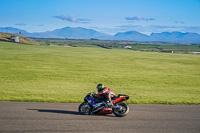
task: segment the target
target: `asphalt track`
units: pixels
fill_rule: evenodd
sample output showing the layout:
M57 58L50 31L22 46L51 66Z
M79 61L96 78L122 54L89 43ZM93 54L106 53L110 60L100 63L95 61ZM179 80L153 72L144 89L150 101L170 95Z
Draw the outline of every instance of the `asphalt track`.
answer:
M0 102L0 133L36 133L40 132L45 133L63 133L67 132L72 133L120 133L183 133L200 133L200 105L139 105L129 104L130 110L129 114L125 117L116 117L112 114L108 115L79 115L77 109L80 104L52 103L39 103L17 102Z

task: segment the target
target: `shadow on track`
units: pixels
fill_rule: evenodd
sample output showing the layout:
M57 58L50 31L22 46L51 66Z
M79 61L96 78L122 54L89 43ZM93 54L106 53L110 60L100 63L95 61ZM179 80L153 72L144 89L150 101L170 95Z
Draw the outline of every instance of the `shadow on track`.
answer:
M39 112L53 113L67 114L76 115L81 115L79 112L73 111L60 110L56 110L44 109L26 109L29 110L35 110ZM108 114L99 115L95 114L91 114L90 115L99 116L112 117L116 117Z
M37 110L38 112L42 112L55 113L66 114L79 115L80 115L79 112L71 111L61 110L57 110L43 109L26 109L29 110Z

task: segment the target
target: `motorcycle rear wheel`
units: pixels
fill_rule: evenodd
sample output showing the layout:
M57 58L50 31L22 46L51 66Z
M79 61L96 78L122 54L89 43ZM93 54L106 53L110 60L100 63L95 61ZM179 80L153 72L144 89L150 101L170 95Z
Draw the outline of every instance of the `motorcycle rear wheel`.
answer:
M80 114L87 115L91 114L92 110L92 107L86 102L82 102L84 103L80 104L78 109Z
M122 107L120 109L116 108L113 108L113 112L115 116L122 117L126 116L128 113L129 112L129 108L127 104L123 103L118 103L115 105Z

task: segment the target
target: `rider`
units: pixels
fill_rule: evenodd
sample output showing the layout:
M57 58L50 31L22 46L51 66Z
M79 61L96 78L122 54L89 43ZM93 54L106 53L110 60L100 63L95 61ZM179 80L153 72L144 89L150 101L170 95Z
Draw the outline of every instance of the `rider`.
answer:
M103 101L106 101L108 106L108 107L112 107L113 105L112 101L111 100L112 97L115 97L115 95L113 91L107 87L103 87L105 86L102 84L98 84L97 87L98 93L97 94L97 98L98 98Z

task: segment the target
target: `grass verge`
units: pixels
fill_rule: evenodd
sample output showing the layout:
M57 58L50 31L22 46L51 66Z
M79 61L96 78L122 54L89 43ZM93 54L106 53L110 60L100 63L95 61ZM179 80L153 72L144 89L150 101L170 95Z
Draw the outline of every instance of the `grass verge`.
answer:
M32 45L25 45L13 43L0 42L0 101L7 101L50 102L82 102L87 92L96 91L96 86L98 83L102 83L112 89L117 94L121 93L131 96L127 103L160 104L200 104L200 55L180 54L148 52L140 52L125 50L114 50L91 47L56 47Z

